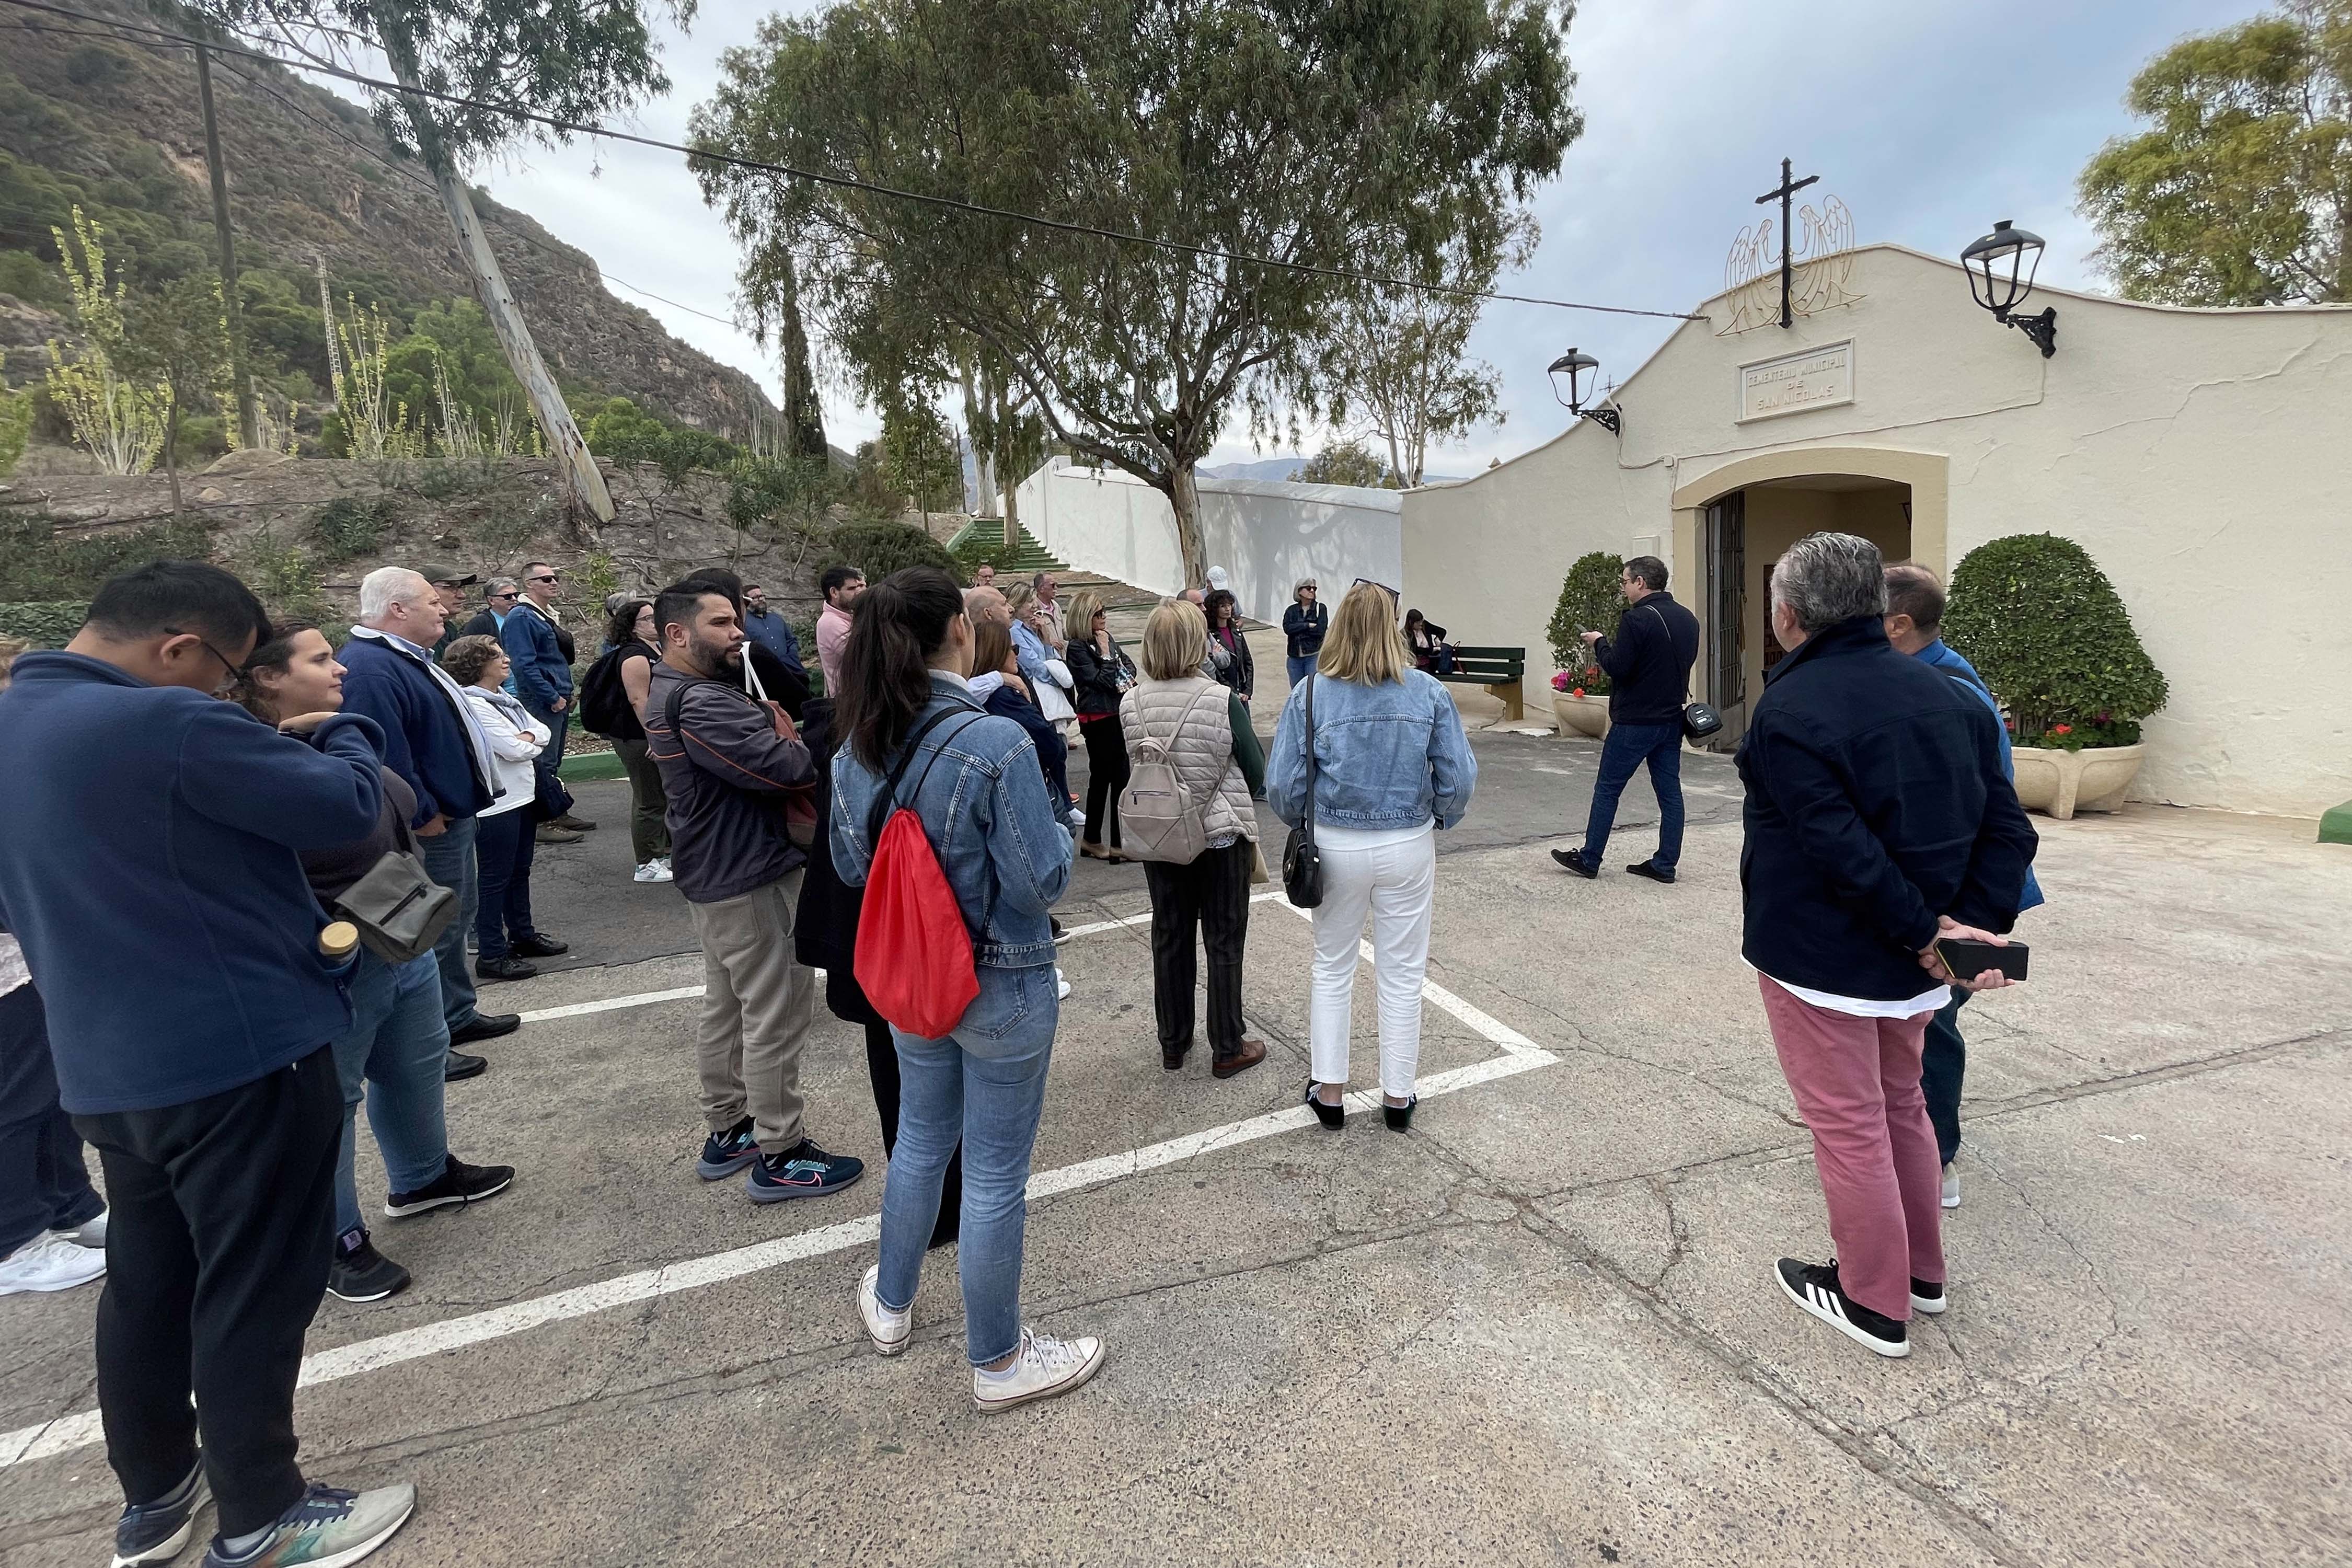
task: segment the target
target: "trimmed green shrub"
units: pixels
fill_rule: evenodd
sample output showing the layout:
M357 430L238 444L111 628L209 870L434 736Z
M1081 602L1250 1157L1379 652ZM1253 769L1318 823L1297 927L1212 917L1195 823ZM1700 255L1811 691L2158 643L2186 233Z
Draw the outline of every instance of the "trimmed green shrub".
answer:
M1622 590L1623 558L1607 552L1591 552L1577 559L1566 575L1555 611L1548 627L1548 639L1557 666L1570 679L1570 689L1580 689L1588 696L1606 695L1611 689L1609 678L1593 659L1578 634L1588 630L1613 636L1624 607Z
M2019 744L2068 749L2137 743L2141 720L2163 708L2168 697L2168 682L2142 647L2126 607L2107 577L2077 542L2045 533L2015 535L1991 541L1970 552L1954 573L1942 632L1948 644L1970 661L2008 711Z
M872 584L897 571L917 565L937 566L961 582L968 576L943 545L919 528L894 522L851 522L833 531L824 552L824 564L842 563L856 566Z
M0 603L0 636L19 638L37 648L58 648L72 638L84 621L88 606L85 601L61 601L52 602Z
M312 531L318 542L320 560L335 564L372 552L380 547L387 528L398 519L398 506L388 496L367 500L347 496L327 502L313 520Z
M211 543L202 523L191 519L125 531L97 533L78 529L61 534L55 520L42 514L0 520L0 602L87 600L107 578L128 567L160 559L207 559Z

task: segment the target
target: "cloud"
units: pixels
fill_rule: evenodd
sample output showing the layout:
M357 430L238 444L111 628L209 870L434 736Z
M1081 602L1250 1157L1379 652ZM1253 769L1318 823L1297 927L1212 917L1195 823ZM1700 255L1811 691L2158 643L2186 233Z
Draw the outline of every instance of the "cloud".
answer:
M2250 0L2145 0L1992 9L1959 0L1584 0L1568 38L1587 131L1534 205L1545 237L1530 267L1506 288L1559 298L1684 311L1719 289L1731 237L1758 216L1753 196L1776 184L1784 154L1852 207L1862 242L1892 240L1948 256L2006 216L2048 238L2042 278L2063 286L2098 288L2092 234L2074 211L2074 176L2102 142L2130 128L2120 100L2132 73L2179 36L2225 26L2264 8ZM720 317L733 314L735 247L677 154L584 142L484 172L492 193L593 257L612 275ZM1604 375L1622 381L1664 340L1674 322L1497 304L1486 312L1471 346L1504 374L1506 423L1433 458L1433 471L1470 472L1548 437L1565 423L1542 367L1572 343L1602 361ZM689 113L716 87L721 51L748 42L772 5L705 3L690 36L667 35L665 58L674 91L640 112L636 129L682 141ZM779 389L776 361L745 332L632 295L680 339ZM877 418L831 390L824 400L829 437L844 447L876 434ZM1237 420L1211 461L1255 457Z

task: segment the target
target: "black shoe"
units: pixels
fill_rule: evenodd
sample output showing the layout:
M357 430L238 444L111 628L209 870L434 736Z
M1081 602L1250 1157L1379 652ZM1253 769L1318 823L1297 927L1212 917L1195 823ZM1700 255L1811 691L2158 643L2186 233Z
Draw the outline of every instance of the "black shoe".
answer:
M510 943L509 954L524 958L539 958L558 956L569 952L569 944L565 942L549 937L541 933L533 933Z
M508 957L478 959L474 969L478 980L492 982L526 980L536 976L539 972L535 965L520 958Z
M1383 1103L1385 1123L1389 1130L1402 1132L1409 1130L1413 1111L1418 1102L1418 1094L1409 1097L1408 1102L1402 1107Z
M764 1204L803 1197L827 1195L853 1184L861 1177L865 1163L855 1157L828 1153L805 1136L793 1150L772 1154L761 1152L751 1169L745 1186L753 1201Z
M1550 852L1551 858L1561 867L1586 879L1592 879L1597 877L1597 866L1588 862L1582 857L1580 851L1565 851L1555 849Z
M1058 919L1049 915L1049 923L1052 941L1058 944L1068 940L1067 932Z
M445 1082L461 1080L478 1076L485 1072L488 1064L485 1057L450 1049L445 1057Z
M1339 1131L1343 1128L1345 1114L1344 1103L1336 1105L1324 1103L1317 1093L1318 1086L1311 1079L1307 1081L1305 1097L1306 1103L1313 1109L1322 1126L1327 1130Z
M595 822L580 818L569 811L551 820L549 825L575 833L583 833L596 830L597 826Z
M412 1282L409 1271L378 1253L363 1227L358 1227L338 1239L330 1271L328 1291L341 1300L358 1303L379 1301L403 1290Z
M1910 1299L1913 1311L1931 1315L1939 1315L1947 1310L1948 1302L1945 1287L1942 1283L1925 1281L1915 1277L1910 1279Z
M1171 1048L1162 1045L1162 1064L1165 1070L1172 1071L1181 1070L1192 1047L1192 1042L1188 1040L1181 1045Z
M1675 880L1675 873L1672 870L1659 868L1653 859L1627 866L1625 869L1627 873L1650 879L1666 885L1672 885Z
M519 1014L496 1015L477 1013L473 1018L450 1033L450 1045L454 1047L502 1037L512 1033L520 1027L521 1019Z
M1801 1309L1881 1355L1892 1358L1906 1357L1910 1352L1906 1324L1880 1314L1845 1295L1840 1283L1836 1260L1817 1267L1784 1258L1776 1264L1776 1278L1784 1292Z
M152 1502L126 1506L118 1521L112 1562L119 1568L165 1562L182 1552L192 1538L194 1517L208 1498L200 1457L187 1476L167 1494Z
M444 1206L461 1205L482 1201L505 1190L514 1179L515 1168L500 1165L481 1166L469 1164L451 1154L446 1157L444 1172L425 1186L413 1192L388 1194L383 1211L389 1217L407 1217Z

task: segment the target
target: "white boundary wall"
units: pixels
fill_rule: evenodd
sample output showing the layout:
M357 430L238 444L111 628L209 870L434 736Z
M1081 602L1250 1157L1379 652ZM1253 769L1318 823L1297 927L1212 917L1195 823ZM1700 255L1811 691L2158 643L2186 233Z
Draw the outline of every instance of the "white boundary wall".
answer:
M1318 577L1325 601L1333 605L1358 576L1396 586L1402 581L1401 492L1370 488L1202 478L1198 482L1205 563L1226 569L1243 615L1278 625L1298 577ZM1171 595L1184 587L1172 508L1163 494L1120 470L1077 467L1057 456L1022 482L1017 490L1021 521L1052 554L1073 566L1148 590Z

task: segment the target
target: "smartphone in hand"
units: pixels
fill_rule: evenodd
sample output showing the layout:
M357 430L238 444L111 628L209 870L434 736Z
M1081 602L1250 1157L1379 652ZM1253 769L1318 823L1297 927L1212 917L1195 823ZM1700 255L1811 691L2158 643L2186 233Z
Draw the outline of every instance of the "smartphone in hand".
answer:
M1937 956L1956 981L1971 981L1987 971L1998 971L2013 982L2027 980L2030 947L2018 942L2001 945L1969 939L1940 937L1934 942Z

